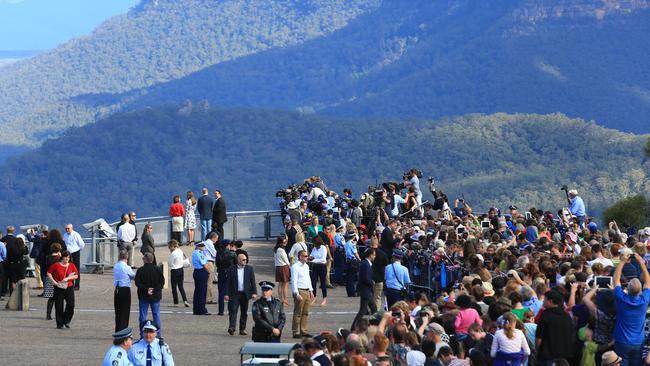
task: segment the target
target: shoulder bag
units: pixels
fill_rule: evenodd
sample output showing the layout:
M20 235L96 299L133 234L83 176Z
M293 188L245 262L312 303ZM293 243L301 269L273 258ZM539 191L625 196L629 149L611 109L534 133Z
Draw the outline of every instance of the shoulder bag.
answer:
M56 287L57 287L64 290L68 288L68 282L67 280L65 281L57 281ZM67 265L65 273L63 277L64 278L68 277L67 276L67 274L69 267L69 263L68 266Z

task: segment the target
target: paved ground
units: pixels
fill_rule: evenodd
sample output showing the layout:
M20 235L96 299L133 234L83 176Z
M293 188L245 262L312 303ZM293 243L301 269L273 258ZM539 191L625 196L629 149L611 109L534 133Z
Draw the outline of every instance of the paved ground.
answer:
M31 290L30 311L24 312L0 310L0 365L99 365L112 341L110 336L114 326L112 272L101 275L85 274L82 278L82 290L76 293L76 307L71 329L57 330L54 320L45 320L45 300L36 296L41 290ZM239 365L239 349L244 342L250 340L250 336L231 336L227 334L227 316L193 316L190 308L176 307L172 304L171 290L167 289L163 293L161 308L164 337L171 348L177 365ZM342 286L329 292L327 308L318 307L321 295L319 290L316 306L311 313L310 332L315 333L322 330L335 330L339 327L349 327L358 307L358 298L348 299ZM273 280L272 244L267 242L247 242L244 247L249 253L252 265L256 268L257 280ZM137 326L137 293L133 287L130 326ZM185 269L185 288L188 294L190 305L194 286L190 269ZM286 310L289 320L283 336L283 342L291 342L290 321L293 305L290 299L290 306ZM167 248L156 248L159 260L166 260L168 253ZM216 305L207 305L210 313L217 314ZM249 314L248 333L252 326L252 318ZM191 249L185 247L186 254L191 254Z

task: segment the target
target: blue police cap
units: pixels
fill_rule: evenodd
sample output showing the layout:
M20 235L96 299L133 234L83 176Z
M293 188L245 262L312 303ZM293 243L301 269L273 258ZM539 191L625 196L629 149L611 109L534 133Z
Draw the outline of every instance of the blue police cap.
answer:
M126 328L125 328L112 334L112 337L116 340L123 339L132 336L132 328L128 327Z
M401 250L397 249L393 249L392 252L392 256L397 258L401 258L405 255L404 254Z

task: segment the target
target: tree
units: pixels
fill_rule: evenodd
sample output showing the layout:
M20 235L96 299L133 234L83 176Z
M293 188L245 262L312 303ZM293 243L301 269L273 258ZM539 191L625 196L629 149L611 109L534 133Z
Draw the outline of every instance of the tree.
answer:
M650 158L650 138L648 138L648 139L645 146L645 153L646 157Z
M634 196L624 198L611 206L604 211L604 224L615 221L620 224L627 224L639 228L644 226L650 219L650 203L644 195L639 194Z

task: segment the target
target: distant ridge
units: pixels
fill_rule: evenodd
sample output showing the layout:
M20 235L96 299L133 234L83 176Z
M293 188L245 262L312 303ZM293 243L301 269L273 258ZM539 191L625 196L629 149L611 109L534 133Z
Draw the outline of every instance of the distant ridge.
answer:
M354 118L435 118L470 113L564 113L626 132L650 133L650 53L650 2L646 0L498 0L483 2L460 0L377 0L241 1L161 0L145 1L128 14L112 18L90 34L32 58L3 68L0 78L0 144L36 145L68 128L94 122L118 111L134 110L163 103L203 102L222 107L271 108Z
M357 197L375 182L399 180L404 169L419 167L426 176L435 176L438 187L452 197L463 194L476 211L496 205L516 204L520 207L558 208L566 204L559 188L564 184L577 188L587 204L589 214L597 217L604 208L623 197L639 193L650 194L650 162L643 160L644 137L603 128L593 123L556 114L545 115L525 114L470 115L437 121L416 119L339 119L288 112L247 109L212 109L200 104L186 104L116 114L93 125L70 129L62 137L45 142L40 148L9 159L0 176L0 225L41 222L56 225L69 221L81 223L101 217L116 221L121 211L136 210L140 216L165 215L173 195L206 187L222 189L231 210L274 209L276 190L313 174L323 176L330 187L338 191L350 186ZM579 144L571 136L581 136Z
M89 93L118 93L175 79L214 64L273 48L297 44L329 33L346 25L349 20L376 7L380 0L299 0L277 1L237 0L210 1L198 0L157 0L143 2L129 13L109 19L87 36L80 37L31 59L5 66L0 74L0 143L36 145L70 127L90 123L112 112L112 108L93 108L73 102L70 98Z

